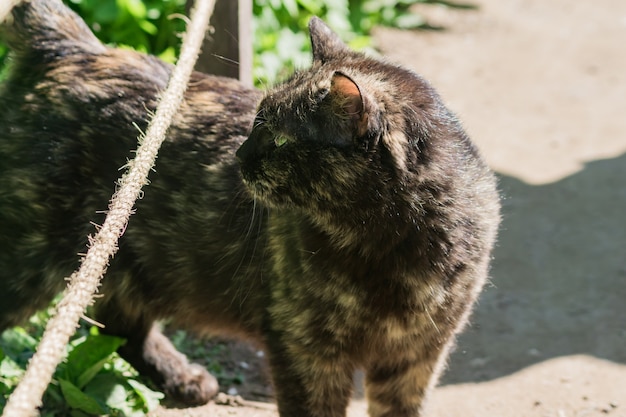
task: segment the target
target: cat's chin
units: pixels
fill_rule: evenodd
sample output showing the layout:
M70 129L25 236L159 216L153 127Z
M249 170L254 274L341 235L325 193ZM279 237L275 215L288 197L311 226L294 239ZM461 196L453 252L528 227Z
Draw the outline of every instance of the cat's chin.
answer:
M285 208L292 205L283 198L278 198L275 192L270 187L263 183L258 181L249 181L244 178L243 182L250 195L255 202L260 203L266 207L274 209Z

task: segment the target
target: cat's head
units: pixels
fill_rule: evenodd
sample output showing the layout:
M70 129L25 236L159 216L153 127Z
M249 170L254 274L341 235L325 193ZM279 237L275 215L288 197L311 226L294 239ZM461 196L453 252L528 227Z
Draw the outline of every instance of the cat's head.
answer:
M298 72L285 82L267 93L261 103L250 135L237 152L244 181L255 197L272 207L296 207L320 215L344 211L352 216L368 217L379 210L399 210L393 201L406 183L411 181L410 176L419 175L419 166L429 158L425 145L440 119L450 118L430 85L413 72L351 50L319 19L313 18L309 25L313 50L313 63L310 69Z

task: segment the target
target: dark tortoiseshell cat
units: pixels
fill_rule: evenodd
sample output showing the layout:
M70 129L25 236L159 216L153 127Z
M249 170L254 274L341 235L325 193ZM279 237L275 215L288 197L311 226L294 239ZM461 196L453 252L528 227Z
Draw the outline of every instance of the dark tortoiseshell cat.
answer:
M281 417L343 417L351 393L353 370L363 367L371 417L420 416L425 395L437 380L456 333L461 329L485 280L500 215L495 180L458 123L429 84L409 70L350 51L319 19L310 23L314 65L263 95L232 80L194 73L181 110L161 150L155 171L105 278L94 313L107 332L129 339L119 353L173 397L189 405L207 402L218 390L214 378L176 351L153 323L162 317L200 333L217 332L246 336L261 343L268 352ZM78 266L77 253L84 251L92 221L100 222L119 172L136 147L137 126L143 130L172 68L156 58L101 45L80 19L57 0L33 0L15 8L2 33L13 52L12 68L0 91L0 330L12 326L46 305L65 284L64 279Z

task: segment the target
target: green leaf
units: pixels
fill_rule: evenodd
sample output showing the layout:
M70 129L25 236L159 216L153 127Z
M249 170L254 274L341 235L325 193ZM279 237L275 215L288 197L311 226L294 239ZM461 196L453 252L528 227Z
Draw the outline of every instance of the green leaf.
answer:
M110 355L114 352L126 341L122 338L106 335L95 335L89 334L84 341L76 346L68 355L66 368L67 378L79 387L82 388L98 373Z
M0 350L2 350L3 354L10 358L20 366L25 367L32 356L33 355L37 345L37 340L26 333L24 329L20 327L16 327L3 332L0 338Z
M163 398L163 394L149 390L149 389L136 381L127 379L122 375L116 372L110 372L99 373L93 380L84 390L85 393L103 403L116 415L122 415L126 417L143 417L148 412L153 409L159 404L159 400ZM122 362L121 358L120 360L114 362Z
M80 410L76 409L72 409L71 411L70 409L70 417L90 417L90 414L88 414Z
M158 28L152 23L146 20L140 20L138 23L142 30L151 35L156 35L158 31Z
M0 338L0 347L9 355L14 352L19 353L23 352L25 350L34 350L38 343L36 339L31 336L21 327L16 327L5 331Z
M7 378L11 379L12 378L21 378L25 371L22 367L9 357L5 355L0 361L0 375L3 379Z
M357 50L362 50L371 46L371 40L369 37L365 36L358 36L350 40L349 44L350 48Z
M117 4L121 6L123 5L129 13L133 16L138 19L144 19L147 13L147 9L144 3L138 0L119 0Z
M319 4L315 1L311 0L298 0L298 4L305 9L311 14L314 15L318 15L320 14L322 9L321 8Z
M119 15L119 9L115 1L116 0L105 0L97 3L97 7L94 8L93 20L102 24L108 24L114 22Z
M79 388L82 388L94 378L102 368L108 359L108 356L100 361L94 364L79 375L77 379L76 384Z
M159 54L159 58L166 62L171 63L175 63L176 61L176 52L174 47L169 47Z
M107 410L93 398L84 393L77 387L69 381L62 379L58 379L65 400L70 407L91 414L101 415L107 413Z
M164 398L164 394L160 392L154 391L150 389L145 385L135 380L130 379L126 381L133 389L143 402L145 407L145 411L151 411L155 409L159 404L160 400Z
M298 5L296 1L297 0L282 0L282 3L285 8L289 14L291 18L297 18L299 10L298 9Z
M53 380L48 386L45 392L42 400L46 411L54 410L56 408L67 408L61 388L57 380Z
M125 378L121 375L111 372L104 372L97 375L93 380L85 389L85 393L107 405L110 408L114 410L123 410L127 405L127 399L133 392L127 384L125 384Z

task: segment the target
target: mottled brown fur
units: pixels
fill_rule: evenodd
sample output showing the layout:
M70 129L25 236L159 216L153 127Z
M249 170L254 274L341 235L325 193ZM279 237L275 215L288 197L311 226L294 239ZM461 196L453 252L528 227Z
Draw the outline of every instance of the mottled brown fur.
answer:
M345 415L354 369L364 368L371 417L415 417L421 414L423 401L441 371L455 334L461 329L484 282L500 216L494 178L456 120L429 85L412 71L350 51L322 22L314 18L310 24L314 55L313 65L265 94L223 78L194 74L182 108L162 148L154 172L110 266L94 311L107 332L129 338L120 353L173 397L188 404L204 403L216 392L215 380L204 370L187 362L153 324L162 317L201 333L221 332L253 338L267 349L281 417L337 417ZM12 326L49 302L64 285L63 278L73 270L92 230L91 221L100 222L121 167L132 156L138 129L144 129L172 68L153 57L101 46L78 17L56 0L34 0L16 8L2 33L14 52L12 71L0 89L0 330Z

